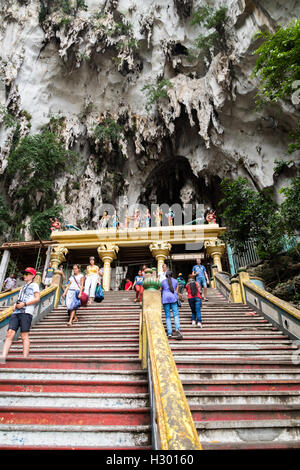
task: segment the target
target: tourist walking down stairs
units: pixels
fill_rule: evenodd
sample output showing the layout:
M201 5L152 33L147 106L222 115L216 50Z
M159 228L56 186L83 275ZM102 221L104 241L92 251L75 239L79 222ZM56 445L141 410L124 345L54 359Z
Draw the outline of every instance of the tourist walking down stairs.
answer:
M132 288L136 290L136 297L134 301L135 302L140 301L138 302L142 302L143 292L144 289L143 288L144 277L142 273L142 270L140 270L139 269L137 277L136 275L134 281Z
M99 267L95 264L95 259L94 257L90 257L89 262L90 260L90 264L87 266L86 271L86 276L84 292L88 295L89 299L88 305L89 304L91 304L95 297L96 287L97 289L97 284L101 284L100 271Z
M72 326L73 321L76 322L78 321L76 313L80 306L80 299L82 292L84 288L84 275L80 271L81 266L78 264L73 264L73 273L70 277L66 288L62 296L64 299L66 296L66 306L70 317L67 325Z

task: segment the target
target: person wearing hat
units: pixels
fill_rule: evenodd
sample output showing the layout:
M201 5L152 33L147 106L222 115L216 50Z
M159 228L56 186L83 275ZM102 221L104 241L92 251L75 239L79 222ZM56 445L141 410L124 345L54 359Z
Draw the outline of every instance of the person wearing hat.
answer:
M16 332L20 327L21 331L21 336L23 344L23 357L27 358L29 355L30 344L29 335L30 328L34 312L35 305L40 301L40 294L39 285L33 281L36 275L36 270L31 267L27 267L23 273L25 282L24 286L20 290L17 302L13 306L13 312L10 319L7 333L3 348L1 359L1 363L5 363L9 351Z

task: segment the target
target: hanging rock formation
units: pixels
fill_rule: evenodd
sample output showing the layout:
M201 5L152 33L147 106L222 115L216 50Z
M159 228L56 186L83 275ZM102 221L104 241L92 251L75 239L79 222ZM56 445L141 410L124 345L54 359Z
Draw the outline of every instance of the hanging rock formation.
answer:
M231 0L227 2L227 19L222 50L204 51L196 48L195 41L199 33L207 33L205 29L191 24L192 13L204 3L199 0L148 0L141 2L137 0L76 0L61 1L37 0L8 0L0 6L0 164L1 193L9 208L15 210L22 201L12 200L15 186L23 183L17 177L8 183L6 172L17 129L19 139L42 132L44 127L59 121L59 136L65 148L79 153L79 161L74 171L58 173L53 183L56 195L54 203L63 205L63 214L69 222L84 228L94 228L99 220L102 202L120 205L153 202L170 204L176 202L185 204L189 193L191 203L204 203L207 207L218 203L218 185L222 177L243 175L258 189L273 186L277 192L282 182L273 178L274 161L292 158L287 153L290 130L298 125L299 111L292 103L279 103L259 111L254 104L259 82L251 76L255 63L253 52L259 44L254 39L255 32L262 29L274 31L277 26L300 16L300 4L295 0ZM156 83L163 79L168 81L164 94L147 109L147 94L144 87ZM164 174L168 179L168 192L160 190ZM211 6L219 8L222 3L212 0ZM25 212L26 226L31 218ZM294 154L295 161L300 162L299 154ZM165 167L166 172L159 176Z

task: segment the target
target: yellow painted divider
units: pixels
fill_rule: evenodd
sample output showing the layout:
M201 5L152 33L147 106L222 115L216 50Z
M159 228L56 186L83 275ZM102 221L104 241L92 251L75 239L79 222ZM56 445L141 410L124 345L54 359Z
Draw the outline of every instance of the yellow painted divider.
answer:
M12 315L13 311L13 307L11 306L2 311L0 314L0 323L8 317ZM53 285L41 291L40 295L40 299L41 299L48 294L56 289L57 289L57 285ZM59 289L58 287L58 292L59 292L60 287Z
M162 308L160 291L154 290L145 290L143 294L143 309L140 330L143 336L140 340L140 351L143 367L146 368L146 338L148 342L148 349L151 362L152 376L157 416L156 416L161 446L161 450L202 450L198 435L183 388L161 319Z
M19 288L13 289L14 290L4 292L0 294L0 300L5 297L9 295L11 295L19 291L20 291L21 287L17 287Z

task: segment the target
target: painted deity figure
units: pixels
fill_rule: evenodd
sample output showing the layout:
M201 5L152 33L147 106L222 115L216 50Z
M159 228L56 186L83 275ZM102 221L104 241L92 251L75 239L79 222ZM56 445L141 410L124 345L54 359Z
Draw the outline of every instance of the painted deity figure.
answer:
M133 217L132 218L134 222L134 228L136 229L140 228L141 222L141 218L139 209L136 209Z
M210 209L207 214L206 216L206 220L208 224L215 224L216 222L216 212L212 209Z
M57 217L55 217L54 220L51 218L49 219L51 223L51 229L50 227L51 232L58 230L61 228L61 225Z
M120 224L119 222L119 218L116 211L115 211L113 216L112 217L112 227L114 228L118 228Z
M100 225L100 229L108 228L109 220L110 217L109 216L107 211L104 211L103 215L100 220L99 225Z
M146 227L150 227L151 223L151 214L149 210L149 209L146 210L145 219L145 223Z
M129 228L130 220L130 218L128 208L126 210L124 224L124 228L127 229Z
M173 210L169 209L168 213L166 214L168 218L168 222L169 226L173 226L174 224L174 219L175 215Z
M158 207L154 213L155 221L155 225L157 226L161 226L162 220L162 214L163 214L159 207Z

